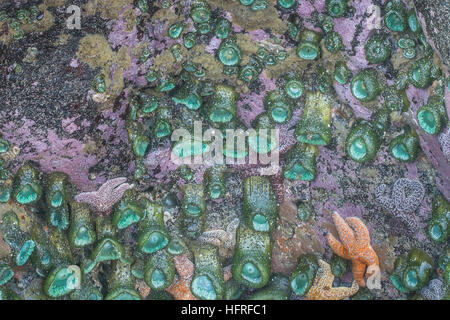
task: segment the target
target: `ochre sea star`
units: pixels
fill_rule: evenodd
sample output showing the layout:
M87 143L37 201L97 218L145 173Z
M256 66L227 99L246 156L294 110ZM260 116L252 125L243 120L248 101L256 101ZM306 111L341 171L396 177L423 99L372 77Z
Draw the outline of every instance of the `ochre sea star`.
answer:
M308 292L305 297L308 300L341 300L353 295L360 289L356 281L353 281L351 287L333 287L334 276L332 272L329 264L322 260L319 260L320 268L314 280L313 285Z
M369 231L361 220L356 217L349 217L344 220L337 212L334 212L332 217L338 232L341 242L337 240L330 232L327 236L328 242L331 248L335 253L343 258L348 259L352 261L352 270L354 278L362 288L365 286L364 275L365 271L368 279L367 287L370 289L381 289L380 276L379 259L370 244L370 240Z

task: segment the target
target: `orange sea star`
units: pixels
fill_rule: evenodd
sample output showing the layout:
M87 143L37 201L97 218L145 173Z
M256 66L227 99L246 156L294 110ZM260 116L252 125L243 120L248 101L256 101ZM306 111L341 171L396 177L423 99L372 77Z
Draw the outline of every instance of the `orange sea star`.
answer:
M319 261L320 268L314 280L313 285L305 296L306 300L341 300L351 296L355 294L359 289L359 287L356 281L353 281L351 287L333 287L334 276L332 272L329 264L322 260Z
M338 241L330 232L327 236L328 242L332 250L341 257L352 261L352 270L354 278L362 288L365 286L364 275L366 272L367 282L368 289L381 289L381 283L380 285L381 275L379 265L379 259L370 244L370 238L368 230L364 223L358 217L349 217L344 220L337 212L334 212L332 217L338 232L341 241Z
M188 258L188 254L184 254L175 256L174 259L175 267L178 273L178 277L171 286L170 286L165 290L173 296L175 300L199 300L190 292L190 285L192 278L194 274L195 267L193 262ZM224 268L224 280L226 281L231 278L231 266L229 266Z

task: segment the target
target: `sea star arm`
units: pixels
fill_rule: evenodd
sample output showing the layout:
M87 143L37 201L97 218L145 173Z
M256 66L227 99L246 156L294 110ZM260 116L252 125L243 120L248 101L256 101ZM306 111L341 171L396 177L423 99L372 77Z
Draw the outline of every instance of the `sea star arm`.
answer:
M174 257L175 268L182 279L190 278L193 275L194 271L194 264L190 260L187 255L188 254L181 254L183 255L178 255Z
M331 266L326 262L322 260L319 260L319 264L321 269L317 284L317 286L322 288L329 287L331 288L333 283L334 277L331 270Z
M370 245L366 247L364 251L360 253L359 258L360 260L368 266L372 265L376 265L379 266L379 261L378 257L376 253Z
M117 177L119 178L116 178L109 180L102 185L98 190L99 193L105 193L110 192L121 184L125 182L126 182L126 178L122 177Z
M347 249L343 246L341 242L336 239L330 232L327 236L327 238L329 245L335 254L345 259L350 259Z
M124 192L129 189L133 188L135 186L132 184L124 183L108 191L109 193L115 201L114 200L112 201L116 202L122 198Z
M226 231L229 233L235 233L237 228L239 224L239 218L236 218L228 224L226 228Z
M344 299L353 295L358 291L359 287L356 281L353 281L352 286L350 287L341 287L331 288L328 290L324 290L322 294L326 300L340 300Z
M344 247L351 251L354 246L355 242L355 238L353 230L350 227L340 215L336 212L334 212L332 216L333 220L338 232L341 241Z
M199 238L200 241L207 241L211 239L219 239L220 241L224 241L226 240L228 235L226 231L219 229L215 229L217 230L210 230L203 232Z
M358 244L360 246L364 248L370 245L370 239L369 232L366 226L365 225L359 218L355 217L347 217L346 221L350 227L354 230L355 237Z
M352 271L354 278L358 283L361 287L364 287L365 286L364 275L366 269L366 265L356 259L352 260Z

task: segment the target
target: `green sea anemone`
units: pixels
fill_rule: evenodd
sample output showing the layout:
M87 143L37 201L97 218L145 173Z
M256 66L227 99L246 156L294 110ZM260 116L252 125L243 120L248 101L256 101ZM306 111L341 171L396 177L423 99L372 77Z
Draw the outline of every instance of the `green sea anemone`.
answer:
M283 174L286 179L307 181L311 181L315 179L316 175L316 158L319 153L317 146L298 142L298 143L289 150L286 156L286 163L283 169Z
M364 69L357 74L353 79L351 83L351 92L355 98L362 102L369 102L375 99L381 91L381 87L378 76L377 72L373 69Z
M315 255L311 254L304 254L299 256L298 261L298 265L292 273L290 277L290 285L294 293L298 296L303 296L307 294L312 285L315 278L317 272L319 268L318 261Z
M299 142L316 145L328 145L331 141L331 102L329 98L319 91L316 92L306 92L306 103L299 122L296 127L294 135Z
M406 128L404 133L398 136L392 140L389 146L389 151L392 156L396 159L403 162L410 162L414 161L417 157L420 149L420 145L419 138L416 132L413 128Z
M428 134L434 135L438 134L447 123L448 121L447 111L444 102L442 98L436 95L433 95L428 98L427 104L419 108L417 112L417 118L419 126Z
M265 232L270 231L274 228L278 212L277 204L275 194L268 178L259 176L251 176L244 180L243 190L242 211L243 219L247 225L249 227L256 231L263 231Z
M375 129L371 123L363 120L359 120L354 124L349 133L346 139L345 146L346 153L348 157L357 162L363 163L370 161L374 159L378 151L380 146L380 142L378 133Z
M270 275L270 268L272 247L271 242L270 233L266 232L255 231L251 228L247 227L245 223L240 223L237 232L236 239L237 239L235 252L232 265L232 273L233 279L246 286L253 288L262 288L268 283Z

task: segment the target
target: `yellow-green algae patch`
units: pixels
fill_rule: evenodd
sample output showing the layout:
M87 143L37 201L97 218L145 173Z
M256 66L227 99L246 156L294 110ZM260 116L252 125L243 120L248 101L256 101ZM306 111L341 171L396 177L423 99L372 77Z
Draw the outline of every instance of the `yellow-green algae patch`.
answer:
M49 6L44 3L38 6L39 10L45 14L41 21L37 21L31 24L24 24L20 26L23 31L25 35L32 32L43 32L49 29L53 26L54 22L54 18L52 14L47 10ZM15 32L7 23L7 30L0 38L0 42L2 42L7 46L13 39Z
M80 40L77 55L81 62L87 63L92 69L97 69L99 68L104 77L106 86L108 88L106 101L110 101L120 94L124 86L123 71L129 68L131 64L131 58L129 54L129 47L125 46L121 47L117 52L114 52L104 36L97 34L90 34ZM114 65L118 66L113 75L111 75L110 69Z
M215 0L205 0L210 4L229 12L231 14L233 23L238 25L247 31L251 31L261 29L269 29L274 33L283 34L287 29L287 21L281 20L275 7L276 0L268 0L268 5L266 9L257 11L253 11L248 7L243 5L237 0L233 1Z
M105 19L118 19L125 7L133 5L133 0L89 0L86 4L82 6L83 12L85 15L90 16L97 14L95 13L100 13L100 16Z

